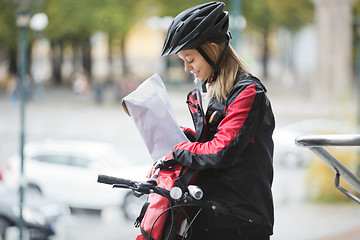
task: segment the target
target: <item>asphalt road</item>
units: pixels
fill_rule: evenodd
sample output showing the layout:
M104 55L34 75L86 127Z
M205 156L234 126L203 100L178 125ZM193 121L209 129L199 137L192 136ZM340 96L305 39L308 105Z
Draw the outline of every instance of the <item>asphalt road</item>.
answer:
M106 209L101 212L91 211L93 212L85 211L80 211L59 220L55 227L58 234L53 237L52 240L93 240L97 239L112 240L128 240L135 239L140 230L134 227L133 222L125 219L122 213L119 209Z

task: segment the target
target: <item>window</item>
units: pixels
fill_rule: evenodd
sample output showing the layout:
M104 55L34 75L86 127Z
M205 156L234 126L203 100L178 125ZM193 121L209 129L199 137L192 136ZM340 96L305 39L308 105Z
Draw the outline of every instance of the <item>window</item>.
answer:
M38 155L32 156L32 158L40 162L62 165L78 167L86 168L89 167L91 160L84 157L79 156L63 155L45 154L41 154L43 155Z

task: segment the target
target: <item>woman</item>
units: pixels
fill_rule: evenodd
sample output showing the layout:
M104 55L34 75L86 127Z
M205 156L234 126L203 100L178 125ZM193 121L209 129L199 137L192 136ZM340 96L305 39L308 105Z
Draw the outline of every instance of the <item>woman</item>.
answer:
M232 211L228 214L216 214L210 209L205 209L196 217L192 226L192 239L230 239L262 240L269 239L273 229L273 204L271 188L273 176L273 168L272 164L273 148L272 134L275 124L270 102L266 95L266 89L256 77L252 76L246 66L237 56L229 44L231 37L228 27L229 18L222 2L209 2L186 10L175 17L168 30L161 56L176 54L184 61L185 71L190 72L203 83L203 89L207 91L209 102L205 116L202 113L200 104L189 103L197 132L186 133L190 141L178 144L169 155L156 163L155 168L167 168L177 164L199 171L195 183L204 190L204 198L214 200L228 207ZM190 102L199 96L199 92L195 90L188 95Z

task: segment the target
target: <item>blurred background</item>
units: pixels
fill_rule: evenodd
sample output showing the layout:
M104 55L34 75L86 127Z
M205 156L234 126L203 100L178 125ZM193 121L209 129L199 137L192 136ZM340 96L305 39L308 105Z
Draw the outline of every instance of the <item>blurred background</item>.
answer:
M9 203L0 203L0 209L18 209L7 213L0 211L0 239L36 239L40 231L45 239L134 239L138 232L132 225L143 200L133 199L127 191L110 189L96 183L96 174L102 170L121 177L142 178L151 164L150 156L132 121L124 112L121 105L121 99L154 73L160 73L169 93L179 124L194 128L185 102L187 93L195 87L192 76L184 71L182 61L176 56L163 58L159 57L167 29L173 17L183 10L206 1L126 0L81 1L65 0L0 0L0 186L6 190ZM274 160L275 176L273 187L276 211L274 239L356 239L360 234L360 207L337 191L333 185L334 172L309 150L295 146L295 137L312 134L357 133L360 119L360 0L228 0L225 8L230 14L230 26L233 38L230 43L256 76L260 78L267 88L277 122L274 134L275 150ZM50 213L35 205L30 211L43 220L31 225L35 219L24 216L24 233L14 226L19 213L18 204L28 206L40 196L50 204L55 204ZM359 149L354 147L328 149L359 177L360 169ZM45 234L47 230L55 228L55 233ZM34 233L32 229L43 229Z

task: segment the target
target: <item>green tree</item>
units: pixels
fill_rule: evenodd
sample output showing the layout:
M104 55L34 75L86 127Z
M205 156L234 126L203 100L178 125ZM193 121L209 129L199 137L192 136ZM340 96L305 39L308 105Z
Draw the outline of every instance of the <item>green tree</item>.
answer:
M16 26L15 19L15 14L16 6L11 2L2 0L0 3L0 50L4 51L8 57L10 61L10 70L14 75L16 72L16 55L18 43L19 42L14 40L17 39L18 33Z
M10 48L16 48L17 44L14 40L17 36L16 26L15 19L15 12L16 8L14 4L12 2L4 0L0 1L0 42L2 46L6 46Z
M49 20L49 24L45 31L46 36L50 39L54 50L53 53L53 61L54 77L56 82L60 83L62 78L61 73L62 51L66 44L72 44L76 58L79 52L78 49L80 49L82 53L82 62L83 68L89 72L91 71L90 50L90 43L89 43L91 34L95 31L96 21L94 14L96 10L96 5L97 1L88 0L78 1L65 0L59 1L53 0L49 0L37 11L44 11L48 16Z
M157 1L136 0L138 1L128 0L105 0L101 1L91 0L76 1L68 0L59 1L53 0L49 0L43 10L48 14L50 21L46 33L53 43L59 43L60 45L65 41L71 41L74 45L74 47L83 46L88 50L90 35L96 31L101 31L108 34L111 42L119 42L121 46L123 70L125 76L128 72L126 53L124 50L126 47L126 38L131 28L140 21L148 16L151 11L150 3ZM90 71L90 64L87 64L86 70ZM84 54L89 52L87 50Z
M148 8L148 1L118 0L103 0L105 1L100 1L95 4L96 11L95 11L93 16L95 20L94 26L95 30L99 30L105 32L109 35L110 42L119 42L121 51L123 70L125 77L129 71L127 64L126 51L125 52L126 44L126 39L131 28L140 21L147 17L149 15Z
M243 14L247 21L247 30L250 31L260 32L263 36L262 63L264 76L265 80L268 76L268 61L270 56L269 49L269 35L280 27L285 28L292 32L296 31L313 20L313 6L310 0L293 1L283 0L255 0L253 1L243 1Z

